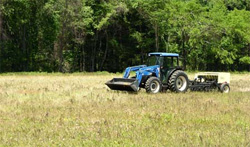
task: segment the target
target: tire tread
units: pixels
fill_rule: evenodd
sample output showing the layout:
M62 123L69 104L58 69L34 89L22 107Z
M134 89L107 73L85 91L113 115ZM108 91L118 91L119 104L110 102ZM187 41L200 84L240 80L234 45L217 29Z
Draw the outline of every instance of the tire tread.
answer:
M176 84L175 84L177 76L181 73L185 74L186 76L187 77L186 73L184 71L180 70L176 70L170 77L169 81L168 82L168 86L170 90L170 91L174 92L178 92L178 90L176 88ZM189 82L187 78L187 82L188 82L187 85L188 87ZM187 88L182 92L184 92L189 88Z
M146 92L150 93L151 92L150 85L153 80L157 80L159 82L160 86L160 90L159 90L160 92L162 88L161 81L156 77L149 77L146 82L145 85Z

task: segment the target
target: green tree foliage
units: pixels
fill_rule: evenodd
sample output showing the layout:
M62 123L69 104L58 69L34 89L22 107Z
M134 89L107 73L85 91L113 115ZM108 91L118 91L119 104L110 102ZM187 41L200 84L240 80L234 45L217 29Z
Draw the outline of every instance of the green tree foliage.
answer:
M58 71L63 72L86 71L93 71L106 70L112 72L122 71L125 67L144 63L146 59L146 53L155 51L166 52L174 52L178 53L182 56L184 68L191 70L209 70L214 71L229 70L233 71L240 70L250 70L250 0L213 0L209 1L205 0L107 0L1 0L0 5L0 72L19 71Z

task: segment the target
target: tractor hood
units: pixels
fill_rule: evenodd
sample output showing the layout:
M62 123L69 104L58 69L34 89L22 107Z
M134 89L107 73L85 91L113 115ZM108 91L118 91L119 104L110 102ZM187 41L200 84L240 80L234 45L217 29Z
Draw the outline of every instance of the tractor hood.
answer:
M143 74L145 72L156 72L157 70L159 71L160 66L158 65L149 66L145 65L138 65L140 66L135 66L126 68L125 72L123 77L126 78L128 78L130 74L131 71L138 71Z
M106 83L106 84L109 88L113 90L130 91L137 91L139 90L139 86L141 82L143 76L148 76L153 75L157 77L161 76L160 75L160 66L158 65L150 66L142 65L138 65L140 66L135 66L126 68L123 78L115 78L107 82ZM136 71L136 78L129 78L129 76L131 71Z
M155 69L160 68L160 66L159 65L156 65L152 66L146 66L142 68L139 69L139 71L151 71Z

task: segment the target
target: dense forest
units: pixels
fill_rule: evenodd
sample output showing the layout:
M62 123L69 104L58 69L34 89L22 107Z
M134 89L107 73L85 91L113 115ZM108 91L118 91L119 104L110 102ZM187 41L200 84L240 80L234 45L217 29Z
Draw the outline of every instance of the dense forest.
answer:
M105 71L114 72L123 71L125 67L145 63L148 52L172 52L181 54L183 62L183 67L188 70L227 71L250 71L250 0L0 0L0 72L39 71L54 72Z

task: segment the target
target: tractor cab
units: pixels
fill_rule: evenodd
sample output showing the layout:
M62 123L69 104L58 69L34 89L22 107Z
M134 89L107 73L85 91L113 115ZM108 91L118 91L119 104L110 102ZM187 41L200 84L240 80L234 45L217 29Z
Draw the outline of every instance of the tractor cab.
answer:
M161 80L163 84L167 84L168 80L168 77L172 74L173 70L180 69L181 69L179 65L179 54L173 53L165 53L158 52L154 53L150 53L147 62L147 66L159 65L160 67L160 80Z
M179 66L179 55L174 53L162 53L158 52L156 53L149 53L149 57L147 63L148 66L153 65L160 65L161 67L163 66L168 67L172 67Z

